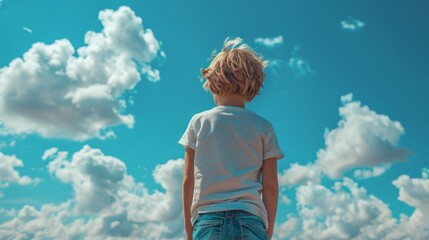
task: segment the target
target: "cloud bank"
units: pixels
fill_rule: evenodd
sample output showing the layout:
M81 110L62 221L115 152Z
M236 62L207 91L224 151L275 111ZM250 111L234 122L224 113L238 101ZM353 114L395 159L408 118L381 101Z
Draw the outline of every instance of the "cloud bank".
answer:
M133 177L128 174L125 163L116 157L106 155L99 149L95 149L87 145L70 157L68 152L60 151L55 148L47 149L43 155L48 164L47 169L54 177L65 184L70 184L73 189L73 197L60 204L44 204L40 209L27 205L18 210L12 210L0 209L0 213L5 213L7 220L0 224L0 239L140 239L184 239L183 217L180 198L181 194L181 182L184 164L183 159L171 160L157 166L153 172L154 180L163 187L163 192L157 191L150 193L143 183L135 181Z
M428 198L429 190L428 186L429 180L425 179L410 179L407 175L402 175L392 183L400 189L399 200L403 201L411 206L415 207L414 213L410 216L401 214L400 219L394 218L388 205L376 197L367 193L366 189L360 186L350 178L345 177L340 181L336 181L331 188L318 184L310 183L297 187L296 193L298 216L289 215L287 220L277 225L274 239L335 239L383 239L388 240L411 239L423 240L429 238L429 215L427 211L429 204Z
M181 203L181 182L184 164L184 159L171 160L156 166L152 174L156 182L164 189L150 193L143 183L135 181L127 172L127 168L124 162L112 156L105 155L101 150L86 145L80 150L72 154L53 148L47 149L43 155L49 172L57 179L65 184L70 184L73 189L73 197L59 204L44 204L38 209L31 205L27 205L18 210L0 208L0 212L6 220L0 224L0 239L44 239L48 238L87 239L184 239L183 222ZM428 178L411 178L406 175L401 175L391 183L399 189L399 200L415 208L414 212L410 217L402 214L399 219L394 218L388 205L374 195L368 194L366 189L347 177L334 182L330 188L319 183L310 182L297 186L295 193L297 214L289 214L286 221L276 223L274 239L408 239L427 239L429 235L429 210L428 206L429 182ZM285 197L287 204L292 203ZM426 172L423 168L422 176Z

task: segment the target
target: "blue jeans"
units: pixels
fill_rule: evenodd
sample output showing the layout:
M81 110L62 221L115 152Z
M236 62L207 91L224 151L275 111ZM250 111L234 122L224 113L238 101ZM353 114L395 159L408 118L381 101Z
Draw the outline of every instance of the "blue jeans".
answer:
M264 240L268 240L269 238L266 232L264 224L260 217L242 210L231 210L227 211L223 211L206 213L200 213L200 215L197 219L194 225L194 229L192 235L193 240L234 240L238 239L243 240L256 240L260 239Z

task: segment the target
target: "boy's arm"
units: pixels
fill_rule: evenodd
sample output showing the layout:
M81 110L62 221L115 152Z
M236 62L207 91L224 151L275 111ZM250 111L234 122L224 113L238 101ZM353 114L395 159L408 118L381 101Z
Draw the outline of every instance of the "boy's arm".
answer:
M273 234L274 226L278 204L278 188L277 165L277 158L273 157L263 161L262 172L262 183L263 187L262 192L263 201L268 215L268 228L267 233L271 239Z
M192 235L193 229L191 222L191 215L190 211L193 198L194 182L194 156L195 152L192 148L186 147L185 154L185 159L184 170L182 190L182 195L184 215L185 231L186 231L187 239L192 239Z

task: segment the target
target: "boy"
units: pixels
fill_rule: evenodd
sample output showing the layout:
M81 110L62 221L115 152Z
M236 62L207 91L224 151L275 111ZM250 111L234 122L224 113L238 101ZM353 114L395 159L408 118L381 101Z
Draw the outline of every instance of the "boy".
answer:
M278 198L277 160L284 157L283 153L279 146L275 132L270 122L245 107L246 102L250 102L259 92L265 76L263 69L267 63L248 47L239 37L233 40L226 39L223 50L216 55L207 69L201 69L202 77L206 79L203 87L212 93L216 107L194 115L190 121L188 126L179 143L185 147L185 162L182 194L186 235L188 239L271 239L276 215Z

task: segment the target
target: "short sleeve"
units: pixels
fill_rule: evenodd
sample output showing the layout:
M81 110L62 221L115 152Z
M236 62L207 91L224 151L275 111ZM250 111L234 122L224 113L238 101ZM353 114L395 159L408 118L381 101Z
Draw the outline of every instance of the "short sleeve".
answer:
M277 161L278 160L284 157L284 154L279 145L277 137L275 132L273 128L271 126L268 131L267 137L263 148L264 149L263 158L264 160L267 159L275 157L277 157Z
M196 137L195 132L194 117L192 117L189 123L187 128L182 136L178 142L180 144L185 147L187 147L191 148L195 150L196 148Z

